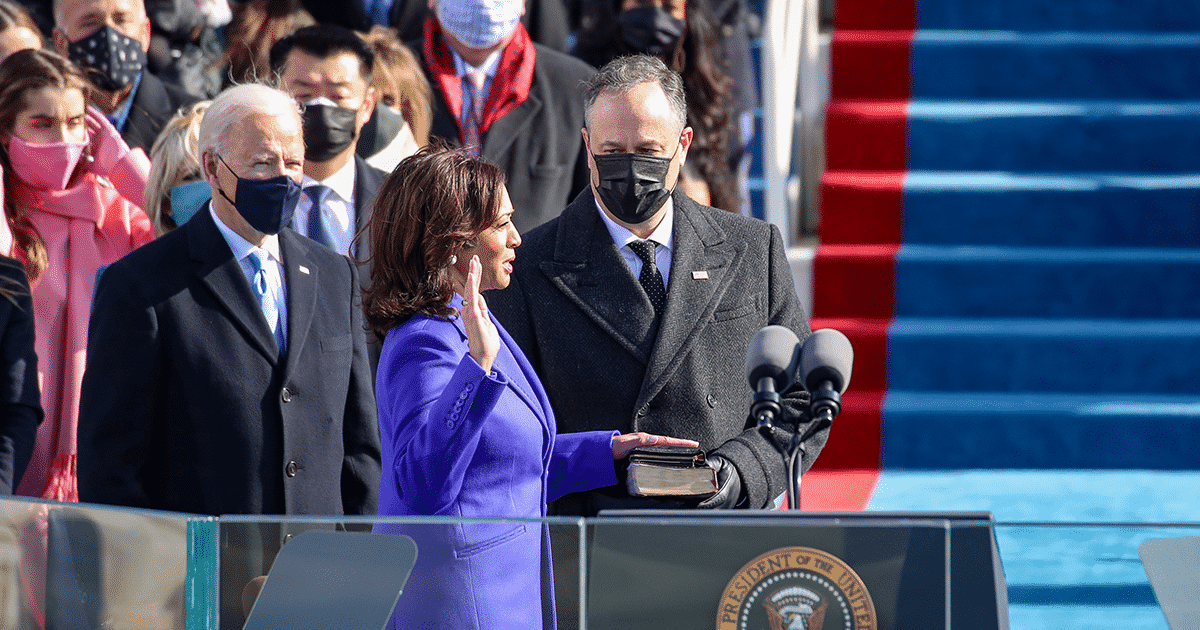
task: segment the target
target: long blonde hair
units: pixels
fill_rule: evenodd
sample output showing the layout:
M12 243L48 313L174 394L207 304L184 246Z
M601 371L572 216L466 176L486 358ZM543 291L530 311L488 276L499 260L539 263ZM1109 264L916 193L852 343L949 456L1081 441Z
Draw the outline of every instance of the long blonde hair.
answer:
M170 189L188 178L201 175L201 166L199 154L199 130L203 116L212 101L201 101L176 113L164 127L151 149L150 158L152 164L145 192L145 209L153 224L157 237L178 227L171 212Z
M432 123L432 90L417 58L399 39L395 29L376 25L363 37L376 53L372 84L376 91L379 101L399 111L407 123L419 147L427 146Z

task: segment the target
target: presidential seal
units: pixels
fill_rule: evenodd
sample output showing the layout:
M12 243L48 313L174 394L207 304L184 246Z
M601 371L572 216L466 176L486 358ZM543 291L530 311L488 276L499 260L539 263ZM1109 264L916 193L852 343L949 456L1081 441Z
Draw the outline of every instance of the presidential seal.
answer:
M717 630L874 630L877 626L875 610L870 595L858 575L843 561L823 551L802 547L786 547L766 553L747 563L727 584L719 604L716 625Z

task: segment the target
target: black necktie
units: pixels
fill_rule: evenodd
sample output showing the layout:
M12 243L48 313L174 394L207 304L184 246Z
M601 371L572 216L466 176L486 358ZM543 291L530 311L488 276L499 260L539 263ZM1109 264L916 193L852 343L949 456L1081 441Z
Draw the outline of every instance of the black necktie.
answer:
M656 265L656 242L647 240L629 242L628 247L644 262L639 277L639 281L653 305L656 316L660 315L665 305L665 286L661 275Z

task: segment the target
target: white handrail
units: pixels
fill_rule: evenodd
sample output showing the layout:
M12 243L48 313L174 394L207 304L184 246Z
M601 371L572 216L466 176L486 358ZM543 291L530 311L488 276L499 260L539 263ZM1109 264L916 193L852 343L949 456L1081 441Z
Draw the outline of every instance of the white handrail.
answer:
M819 92L812 83L819 75L817 68L819 55L818 18L819 0L767 0L761 56L762 62L761 90L763 103L763 159L765 218L780 228L787 246L794 241L792 209L789 200L788 189L797 121L797 96L800 95L800 128L804 134L812 133L819 127L815 124L819 111ZM803 179L804 165L799 163L802 186L813 185ZM803 160L805 150L798 153Z

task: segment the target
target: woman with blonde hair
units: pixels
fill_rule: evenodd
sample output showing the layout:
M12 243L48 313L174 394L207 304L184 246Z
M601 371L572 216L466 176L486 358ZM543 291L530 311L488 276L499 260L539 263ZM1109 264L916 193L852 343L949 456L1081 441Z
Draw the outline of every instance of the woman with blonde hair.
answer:
M34 306L36 342L45 419L39 428L32 458L17 493L60 500L78 500L75 468L79 397L86 356L88 321L97 271L154 238L150 222L141 208L149 165L143 151L131 150L110 122L97 109L86 107L85 92L89 83L78 68L57 53L45 49L18 51L0 63L0 164L3 168L4 210L11 233L11 255L23 263L31 288Z
M154 227L156 235L160 236L183 224L205 205L212 196L211 188L202 176L199 158L198 137L201 120L211 101L201 101L175 114L162 130L151 150L151 165L146 191L144 207Z
M431 114L431 88L416 57L398 38L394 29L376 25L363 37L375 53L372 86L376 92L376 105L371 117L362 129L355 152L374 167L389 172L403 159L427 144L432 121Z
M26 11L18 4L4 0L0 0L0 61L19 50L41 48L43 43L39 29Z

